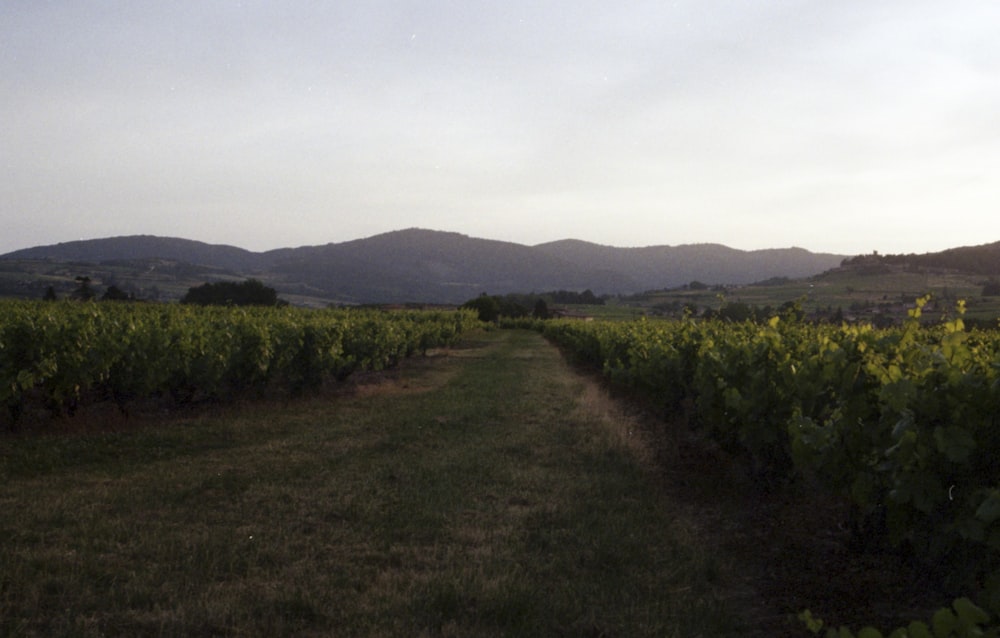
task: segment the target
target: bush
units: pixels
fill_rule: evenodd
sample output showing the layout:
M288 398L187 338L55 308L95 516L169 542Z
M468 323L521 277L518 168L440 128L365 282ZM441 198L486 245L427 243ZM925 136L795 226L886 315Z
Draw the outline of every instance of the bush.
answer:
M207 283L197 287L190 288L187 294L180 301L185 304L237 306L270 306L285 305L278 299L276 290L265 286L259 280L249 279L241 283L225 282Z

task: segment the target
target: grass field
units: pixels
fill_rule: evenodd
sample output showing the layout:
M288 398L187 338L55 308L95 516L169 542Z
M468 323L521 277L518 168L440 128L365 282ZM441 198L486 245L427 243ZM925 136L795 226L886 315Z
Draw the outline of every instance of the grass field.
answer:
M533 332L505 330L470 334L460 346L407 361L399 368L331 385L315 398L205 405L163 415L151 405L126 420L111 406L94 406L77 415L0 438L0 636L567 636L750 637L807 635L795 616L807 607L831 625L897 627L951 601L915 563L897 555L851 549L851 534L842 525L843 503L799 488L761 492L736 461L685 429L682 415L653 419L632 402L610 397L594 379L568 365L557 350Z
M659 477L660 470L634 419L620 412L591 382L573 372L554 349L529 332L499 331L477 335L464 346L410 362L397 371L331 389L315 399L239 405L164 417L152 413L126 421L97 412L77 416L60 434L29 434L0 440L0 636L709 636L750 635L751 596L689 508L672 502Z

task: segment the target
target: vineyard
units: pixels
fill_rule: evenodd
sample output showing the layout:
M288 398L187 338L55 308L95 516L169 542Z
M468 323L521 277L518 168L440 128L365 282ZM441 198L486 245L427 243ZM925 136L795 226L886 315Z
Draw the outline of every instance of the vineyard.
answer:
M660 415L688 424L694 434L712 441L740 461L761 491L795 486L850 503L843 525L852 531L857 547L884 548L912 557L958 599L951 608L940 609L930 626L917 622L893 636L935 636L998 635L980 627L1000 610L1000 332L965 329L962 303L951 320L932 325L921 323L922 297L902 327L877 329L869 325L819 325L799 321L793 311L763 323L710 320L640 321L505 320L502 327L534 329L578 361L599 370L613 384L638 395ZM356 371L385 369L414 354L455 343L463 333L480 324L473 311L308 310L292 308L207 308L168 304L4 301L0 313L0 429L17 430L27 414L69 415L89 405L112 402L127 413L136 403L151 399L179 404L258 393L268 396L296 396L317 391L326 380L343 379ZM804 612L804 624L818 633L822 624Z
M567 320L516 324L537 329L578 360L600 369L611 382L638 393L664 414L687 413L690 426L746 462L752 476L765 490L780 484L798 483L841 496L852 504L849 524L859 544L887 546L913 556L939 577L956 596L968 595L994 613L1000 611L1000 370L1000 333L964 329L961 303L955 319L926 327L920 324L922 298L903 327L880 330L867 325L814 325L776 316L766 324L693 321L580 322ZM983 616L961 601L966 613L942 610L938 635L967 635L946 633L950 617L956 628L973 625Z
M237 395L258 390L279 390L294 395L317 389L326 378L343 379L356 370L381 370L412 354L453 343L462 331L478 322L472 313L439 311L309 310L290 308L202 308L171 304L4 301L0 307L0 401L8 427L15 429L27 409L46 410L55 415L72 414L81 407L100 401L114 401L124 412L136 401L157 396L181 403Z

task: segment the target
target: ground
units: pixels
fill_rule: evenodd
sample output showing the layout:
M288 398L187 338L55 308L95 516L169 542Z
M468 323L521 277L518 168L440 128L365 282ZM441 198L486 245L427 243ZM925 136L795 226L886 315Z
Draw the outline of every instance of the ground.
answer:
M38 421L19 435L0 438L0 635L686 636L805 636L796 614L806 608L832 624L895 626L946 602L914 567L890 554L858 552L841 526L841 504L801 490L760 491L734 460L690 432L680 415L656 419L628 397L611 396L598 377L569 365L537 334L515 330L471 334L461 346L406 361L393 371L359 376L307 399L251 399L163 414L156 404L126 418L101 405L58 423Z

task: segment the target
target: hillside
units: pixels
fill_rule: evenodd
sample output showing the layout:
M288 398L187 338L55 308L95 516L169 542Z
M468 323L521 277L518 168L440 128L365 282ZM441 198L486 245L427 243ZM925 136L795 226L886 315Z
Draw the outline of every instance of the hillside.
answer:
M634 248L617 248L592 244L575 240L565 240L540 245L535 248L571 263L576 267L619 273L636 283L638 289L644 290L675 287L697 280L709 284L745 284L780 276L792 278L808 277L837 266L844 259L842 255L812 253L800 248L743 251L716 244L699 244Z
M947 270L972 274L995 276L1000 275L1000 241L988 244L954 248L936 253L914 254L865 255L856 257L845 263L849 266L873 266L880 265L901 266L917 269Z
M100 263L110 261L161 259L242 272L252 272L262 267L261 254L232 246L210 244L192 240L144 235L138 235L89 240L80 240L19 250L0 256L5 259L29 259L59 261Z
M568 239L534 246L470 237L456 233L409 228L348 242L257 252L177 238L137 236L76 241L24 249L0 256L8 279L17 279L17 272L11 273L12 263L35 263L31 286L19 281L20 288L37 294L39 277L69 262L75 266L60 273L94 276L88 264L114 269L115 280L141 287L143 270L153 272L157 264L170 263L175 270L184 270L186 278L156 284L170 297L188 283L221 278L253 276L287 294L302 295L313 299L348 303L417 301L455 304L483 292L494 294L551 290L591 290L597 294L629 293L677 286L696 280L711 284L743 284L775 277L806 277L840 265L845 256L813 253L799 248L743 251L714 244L617 248Z
M482 292L502 292L535 290L600 288L607 291L631 287L634 283L623 277L593 276L589 269L582 270L530 247L512 243L473 238L454 233L412 229L392 232L365 239L324 246L293 249L271 254L273 272L289 280L300 281L358 301L386 300L391 301L422 300L445 302L463 301Z

